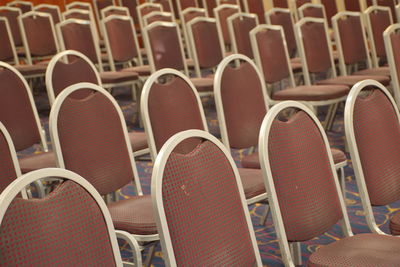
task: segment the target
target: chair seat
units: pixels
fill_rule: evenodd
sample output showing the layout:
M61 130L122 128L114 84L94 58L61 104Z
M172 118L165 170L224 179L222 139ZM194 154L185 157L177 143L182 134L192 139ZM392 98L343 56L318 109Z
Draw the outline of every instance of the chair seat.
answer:
M372 266L376 267L381 266L400 266L400 239L397 237L374 234L360 234L354 236L345 238L331 244L323 246L311 255L308 262L308 267L320 267L325 266L336 267L348 266L357 267Z
M108 204L109 209L114 226L118 230L123 230L128 232L132 234L144 235L157 234L157 229L155 219L153 214L152 200L150 194L145 196L137 196L127 199L118 201Z
M354 75L350 75L348 76L337 76L339 77L318 81L315 83L318 85L346 85L351 87L353 86L357 83L364 80L369 79L375 80L383 84L383 85L387 85L390 83L390 79L386 76L380 76Z
M259 158L259 156L258 152L256 152L249 155L244 156L241 160L241 164L243 168L257 169L261 169ZM331 151L335 165L343 162L348 161L344 152L340 150L335 148L331 148Z
M129 137L131 144L133 153L134 152L138 151L148 148L147 136L146 135L144 132L129 132Z
M144 65L140 66L136 66L125 68L119 71L124 72L134 72L138 74L140 76L149 76L151 74L151 70L149 65Z
M34 154L30 155L30 156L19 159L19 162L22 173L28 173L28 172L44 168L52 168L56 167L56 158L54 153L52 152L42 152L44 153Z
M37 64L33 65L21 65L13 66L24 76L39 75L43 74L44 75L46 71L47 66L42 64Z
M319 101L330 100L340 98L346 96L349 92L349 87L345 85L327 85L323 86L300 86L286 89L278 91L272 95L272 100L287 100L308 101Z
M391 234L396 235L400 235L400 212L398 212L394 214L390 220L390 224L389 226L391 233Z
M190 80L199 92L213 92L213 86L214 80L210 78L191 78Z
M101 72L100 75L101 80L103 84L114 84L126 82L134 81L138 80L138 74L133 72L121 72L107 71L105 72Z
M266 192L266 191L261 170L257 169L249 169L239 168L238 170L241 180L243 186L244 192L246 199L250 199Z
M185 59L186 63L189 68L193 68L195 64L193 59L189 58L190 59Z
M379 67L377 68L366 69L364 70L358 71L353 73L353 75L366 75L370 76L372 75L385 76L390 77L390 68L388 67Z

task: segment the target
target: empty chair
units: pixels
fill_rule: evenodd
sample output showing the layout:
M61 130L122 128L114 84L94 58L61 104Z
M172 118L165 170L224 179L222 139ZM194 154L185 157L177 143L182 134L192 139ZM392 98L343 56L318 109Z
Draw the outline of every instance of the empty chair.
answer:
M198 8L199 6L199 4L197 0L176 0L178 13L179 14L179 18L181 18L182 14L182 13L185 9L193 7Z
M25 51L28 64L32 65L34 61L40 61L47 60L59 52L59 47L55 32L53 20L51 15L47 13L38 12L34 11L29 12L24 14L18 17Z
M107 17L112 15L129 16L129 9L125 7L115 6L108 6L102 9L101 10L101 18L103 19Z
M18 18L22 13L20 9L12 7L6 7L2 6L1 8L0 6L0 17L4 17L7 18L10 28L15 46L19 47L23 46L21 34L18 21Z
M381 6L372 6L364 11L366 22L367 30L370 41L371 51L374 67L378 67L387 62L386 58L386 54L384 42L383 37L383 33L389 26L393 24L393 20L390 8Z
M7 3L7 6L12 7L14 7L20 9L23 14L29 12L33 10L33 3L29 1L24 1L17 0Z
M35 146L37 152L29 156L21 158L19 161L22 172L25 173L35 170L48 167L55 167L55 157L53 153L48 151L48 147L44 130L41 125L31 90L25 79L15 68L8 64L0 62L0 89L1 93L0 104L0 120L5 126L9 132L13 141L16 151L21 151Z
M251 13L256 14L260 23L263 24L265 23L265 18L264 14L265 12L264 3L263 1L253 0L243 0L244 10L247 13Z
M144 27L143 17L148 14L154 11L163 11L162 5L158 4L148 3L144 3L138 6L137 7L137 13L140 29L142 32ZM143 32L142 33L143 35Z
M330 244L322 246L308 258L307 266L363 266L367 265L376 266L397 266L400 260L400 240L396 237L373 234L361 234L353 236L345 204L336 175L332 157L329 152L329 146L327 137L317 117L304 105L297 102L290 101L280 103L271 108L264 120L261 128L259 142L260 159L267 190L271 197L272 216L278 238L279 245L284 264L288 266L301 265L301 242L307 241L321 235L339 223L345 237ZM283 116L289 112L294 115L288 117Z
M0 194L0 238L8 241L0 243L0 252L2 256L2 266L24 266L33 265L40 266L56 264L96 266L123 266L118 244L117 237L126 239L132 247L135 266L141 266L140 250L136 240L132 239L126 232L115 230L107 208L103 200L92 185L79 175L69 171L54 168L35 171L18 178ZM51 194L41 199L21 199L17 194L31 183L53 177L64 180Z
M205 132L197 130L190 130L174 135L163 147L154 167L152 178L152 192L153 204L156 214L164 258L169 266L262 266L256 240L249 213L245 201L240 179L234 162L226 148L213 136ZM194 139L197 141L198 145L186 153L179 152L179 146Z
M154 22L160 21L169 22L174 22L174 16L172 13L168 12L156 11L154 11L148 14L143 17L143 26L145 27Z
M231 47L232 43L229 32L228 25L228 18L234 14L239 13L240 11L240 7L236 5L226 4L222 4L224 5L217 6L214 10L214 15L217 22L218 30L219 34L223 37L224 45L227 51L232 51Z
M71 86L61 92L53 104L50 115L50 130L54 149L57 154L57 164L60 168L64 168L75 172L85 177L96 189L102 195L112 194L124 186L132 182L136 195L128 199L118 200L107 204L115 229L129 232L140 244L158 240L158 236L152 209L151 199L149 195L143 195L138 174L132 153L127 130L122 111L112 96L101 87L88 83L80 83Z
M330 39L327 32L327 26L325 20L316 18L304 18L295 25L297 42L299 48L303 66L303 73L306 85L310 85L314 82L319 85L343 85L352 86L358 82L370 78L385 84L389 84L390 80L387 76L365 75L347 75L347 72L342 72L340 77L338 76L336 70L332 53L332 47ZM311 75L315 76L318 74L323 74L328 75L326 79L313 81Z
M198 17L208 17L208 14L207 9L203 8L191 7L190 8L186 8L183 12L182 10L181 20L184 37L185 42L189 57L193 59L193 55L192 48L190 44L188 33L188 23L194 19Z
M232 52L238 54L242 54L250 58L254 58L251 46L250 37L250 31L255 28L258 24L258 19L257 15L253 14L240 13L236 13L228 18L228 27L231 41L232 45Z
M58 5L41 4L34 7L33 10L38 12L49 13L52 17L54 25L55 25L61 21L61 14L60 9Z
M398 162L400 155L398 151L400 132L399 110L392 96L384 86L372 80L366 80L355 85L349 95L345 109L345 126L346 138L350 152L355 172L355 175L368 225L372 232L380 234L385 234L377 225L372 207L388 205L400 199L400 191L398 174L400 171L400 165ZM391 217L389 227L392 235L400 235L400 212L394 212Z
M399 55L400 49L400 24L393 24L386 29L384 33L384 39L386 52L392 80L391 79L391 84L393 88L394 97L396 101L396 103L400 103L400 63L400 59L399 61L400 53Z
M137 6L139 5L139 1L137 0L119 0L119 6L122 6L128 8L130 15L135 23L138 23L139 21L137 14Z

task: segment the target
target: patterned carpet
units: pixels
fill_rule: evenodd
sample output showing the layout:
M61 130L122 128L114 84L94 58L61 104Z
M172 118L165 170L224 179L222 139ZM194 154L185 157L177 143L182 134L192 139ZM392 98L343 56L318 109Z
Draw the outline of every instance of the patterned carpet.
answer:
M268 218L266 225L259 225L259 219L264 210L265 206L261 205L253 205L249 207L256 235L264 266L283 266L275 233L271 218ZM352 229L355 234L369 232L361 206L356 184L354 180L353 171L350 159L349 164L345 169L346 177L346 201ZM336 225L333 229L324 235L302 244L303 265L305 265L310 254L315 251L318 247L329 243L342 237L340 226ZM131 130L144 130L138 128L135 118L136 106L130 100L130 95L125 90L116 90L114 94L122 108L129 128ZM343 113L341 108L338 115L332 132L327 133L332 146L342 149L344 149L344 138ZM388 233L388 222L392 213L400 210L400 201L390 206L374 208L378 224L382 225L382 229ZM48 121L49 107L46 94L43 89L35 91L35 98L42 122L45 126L48 135ZM150 194L150 180L152 168L152 163L147 160L139 160L137 165L142 184L143 190L145 194ZM212 98L204 101L204 105L207 119L211 133L219 137L218 123L216 117L215 109ZM120 190L121 197L127 198L132 195L133 189L132 185L128 185ZM159 247L152 262L154 266L164 266ZM32 153L40 153L38 146L19 153L19 157L23 157ZM247 151L233 151L235 160L239 162L241 156L247 153ZM123 245L124 257L129 256L129 252Z

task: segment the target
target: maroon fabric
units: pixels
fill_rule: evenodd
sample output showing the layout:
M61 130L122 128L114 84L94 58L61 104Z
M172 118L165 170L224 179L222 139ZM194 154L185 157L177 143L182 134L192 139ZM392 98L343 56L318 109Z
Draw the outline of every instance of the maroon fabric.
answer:
M145 7L140 10L140 15L142 19L145 15L149 14L154 11L162 11L160 7L158 6L147 6Z
M55 168L57 167L55 154L52 152L43 152L41 153L33 154L19 159L19 163L21 170L23 174L36 170L46 168Z
M265 11L263 1L255 0L246 0L249 8L249 13L257 14L260 24L264 24L265 22L265 17L264 15Z
M350 87L354 86L357 83L364 80L369 79L375 80L379 82L385 86L388 86L390 83L390 78L386 76L379 76L373 75L369 76L365 75L349 75L347 76L339 76L335 78L332 78L324 80L320 80L315 83L318 85L346 85Z
M234 8L227 7L218 11L219 17L219 22L221 29L225 45L230 45L231 43L229 32L228 23L228 18L234 14L238 13L239 12L238 9Z
M33 65L20 65L14 66L24 77L28 76L37 75L44 75L46 71L47 66L44 64L37 64Z
M19 10L17 11L15 11L7 9L7 7L1 7L0 10L0 16L2 17L6 17L8 20L11 32L13 37L14 43L17 46L21 46L22 44L22 39L18 21L18 16L21 14Z
M272 25L278 25L282 26L284 31L287 44L289 52L290 55L294 55L297 48L294 31L293 20L291 13L281 12L278 11L270 15L270 20Z
M26 1L26 3L10 3L9 7L14 7L20 9L23 14L28 12L32 11L32 7L33 5L30 1Z
M246 199L250 199L261 195L266 193L266 190L261 170L257 169L245 168L239 168L238 170L244 191L244 192Z
M196 1L197 0L176 0L180 2L181 11L182 11L189 7L197 7L198 5Z
M366 69L354 72L353 75L366 75L371 76L375 75L380 76L386 76L390 77L390 68L388 67L378 67L376 68Z
M100 73L100 78L103 84L115 84L128 82L132 82L138 80L139 77L137 73L131 72L108 71L107 71Z
M170 0L154 0L151 2L159 4L163 7L163 11L166 12L172 12L170 4Z
M320 0L321 4L323 4L325 8L327 19L330 28L332 26L332 22L331 18L336 14L339 12L338 11L336 1L328 0Z
M311 0L295 0L294 3L295 1L296 8L298 8L307 3L311 3L313 1Z
M12 153L15 153L15 151L11 151L9 146L11 145L7 142L7 141L3 132L0 132L0 152L1 150L0 157L0 193L12 182L17 178L16 167L13 162Z
M378 90L374 90L370 95L364 98L359 96L355 103L353 119L354 129L361 162L370 200L372 205L386 205L400 199L400 188L398 185L400 181L398 175L400 171L400 149L396 149L400 147L400 125L394 108L382 91Z
M344 2L346 10L350 11L354 11L358 12L362 11L361 8L359 1L349 0L344 0Z
M303 10L303 16L306 17L322 18L323 19L325 18L324 15L322 7L309 7L304 9Z
M273 0L273 6L276 7L284 8L288 8L288 1L286 0Z
M6 69L0 69L0 92L1 96L0 101L0 121L5 125L11 136L16 150L19 151L30 147L35 144L40 142L40 137L39 132L34 115L34 111L29 99L27 90L31 90L29 88L25 88L24 85L17 75L10 70Z
M68 8L71 9L80 9L89 11L89 8L85 5L83 5L87 3L83 3L82 5L82 2L72 2L70 7Z
M54 25L58 24L61 20L60 15L58 12L57 6L54 6L54 8L46 7L42 7L38 9L36 9L36 11L50 14L52 17Z
M220 63L223 58L221 44L219 40L218 32L216 22L203 21L199 21L192 25L192 29L194 42L194 45L199 63L200 68L209 68L216 67Z
M205 12L196 10L192 11L185 13L184 18L186 24L195 18L200 17L206 17L206 12L204 11Z
M400 77L400 34L395 32L393 33L392 33L390 37L390 41L392 46L393 58L395 63L394 66L398 77Z
M3 266L38 266L57 265L80 266L116 266L108 230L101 210L97 203L87 191L72 181L68 181L60 185L49 195L42 199L29 199L15 198L10 205L3 219L0 230L0 260Z
M383 32L391 25L390 14L390 12L377 10L378 11L371 12L369 16L370 16L371 25L373 37L373 39L375 46L376 52L378 57L386 58L386 53L383 36Z
M107 17L112 15L127 16L129 15L129 11L117 9L111 9L105 12L104 13L104 17ZM114 7L117 8L117 6Z
M227 131L231 148L246 148L257 145L259 132L261 125L267 110L264 100L262 84L258 77L255 69L248 63L243 63L238 68L234 68L227 66L222 75L221 84L221 95Z
M263 149L268 149L269 159L276 192L288 241L295 242L309 240L322 234L328 230L342 218L342 214L332 171L324 141L319 130L313 120L304 111L299 111L286 121L275 120L270 128L268 147Z
M172 14L164 15L158 14L154 14L156 15L152 15L148 17L147 18L146 25L149 25L154 22L160 21L169 22L173 22L173 19Z
M286 100L307 101L320 101L336 99L341 97L345 97L349 92L350 90L349 86L345 85L313 85L309 86L296 86L298 87L284 89L276 92L272 95L272 99L277 100Z
M97 11L99 15L100 17L101 15L101 10L107 7L115 5L114 4L114 0L94 0L94 5L96 9L97 7Z
M49 18L40 16L34 14L30 16L23 18L22 22L25 30L27 41L31 55L34 56L49 56L53 55L57 53L56 42L55 36L53 35L51 22Z
M83 14L79 12L72 12L65 16L65 19L77 19L91 21L90 14L90 13Z
M214 8L218 7L217 6L216 1L214 0L205 0L207 6L207 10L208 14L210 17L214 17L214 10L213 12Z
M138 23L137 11L138 1L136 0L121 0L120 2L122 7L127 7L129 10L130 15L135 23Z
M176 153L171 154L165 166L162 187L162 200L165 211L165 216L174 251L174 255L178 266L254 266L256 261L249 231L234 174L229 162L221 150L211 142L206 141L184 155ZM224 212L220 212L223 206Z
M114 106L106 96L99 92L96 92L83 99L66 98L62 104L59 111L57 128L63 157L66 169L73 171L84 177L103 195L113 192L132 181L134 177L124 133L118 113Z
M9 33L7 30L5 21L0 21L0 60L5 62L14 61L14 55L13 48L11 44L11 41L9 37Z
M178 33L178 29L176 25L172 26L164 26L160 25L153 28L147 32L148 34L151 50L153 56L155 68L157 70L165 68L171 68L179 70L184 70L183 54L182 56L181 46Z
M256 27L257 26L257 22L255 18L243 17L239 17L232 21L234 34L236 39L237 53L245 55L250 58L254 58L251 45L250 38L250 31Z
M133 152L136 152L140 150L148 148L147 136L146 135L144 132L129 132L128 135L132 148Z

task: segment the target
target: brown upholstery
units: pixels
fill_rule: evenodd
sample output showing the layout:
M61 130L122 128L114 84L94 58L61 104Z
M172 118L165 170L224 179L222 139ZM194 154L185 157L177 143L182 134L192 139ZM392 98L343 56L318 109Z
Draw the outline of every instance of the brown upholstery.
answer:
M206 12L204 11L197 10L193 10L189 12L187 12L183 15L184 17L184 19L186 24L195 18L200 17L206 17Z
M207 6L207 10L208 14L210 17L214 17L214 11L213 11L217 6L216 1L214 0L205 0L205 2Z
M288 48L289 52L290 55L294 55L295 52L297 48L295 37L294 30L293 22L291 13L281 12L276 12L270 15L271 24L274 25L279 25L283 27Z
M370 13L371 29L372 29L373 39L375 45L376 53L378 57L386 58L386 53L383 36L383 32L392 24L390 18L390 11L387 11L377 10L375 11Z
M273 93L272 98L274 100L286 100L307 101L320 101L329 100L346 96L349 92L350 88L346 85L342 85L337 85L305 86L296 86L298 87L284 89Z
M376 68L367 69L359 71L352 73L355 75L360 75L375 76L373 75L381 76L385 76L390 77L390 68L388 67L380 67Z
M400 241L398 237L386 236L375 234L359 234L354 236L342 239L336 242L321 247L310 256L307 266L312 267L332 266L333 267L345 266L364 267L400 266Z
M7 31L6 22L1 20L0 21L0 61L7 62L14 61L14 57L13 46L11 45L11 41L9 37L9 32ZM1 13L0 11L0 15L1 17Z
M0 16L2 17L6 17L8 20L11 32L13 37L14 43L17 47L22 45L22 39L18 21L18 17L21 13L20 10L16 11L7 9L6 7L2 7L0 10Z
M214 80L211 78L207 78L207 77L205 78L192 78L190 79L193 84L198 91L201 92L213 92L213 90Z
M76 12L72 12L65 16L65 19L77 19L91 21L90 13L85 14L83 13Z
M57 6L52 7L54 8L48 7L42 7L38 9L34 10L36 11L50 14L52 17L54 25L58 24L61 20L61 19L58 12Z
M161 5L163 7L163 11L166 12L171 12L174 10L171 10L170 4L170 0L153 0L152 3L156 3Z
M101 10L107 7L115 5L114 4L114 0L94 0L94 7L97 8L97 13L98 11L99 16L101 16ZM101 17L100 18L101 20Z
M311 0L296 0L294 1L297 8L300 7L306 3L310 3L313 1Z
M103 84L114 84L128 82L134 81L139 79L139 77L137 73L131 72L105 71L107 72L101 72L100 75L101 80Z
M16 197L9 206L3 219L0 230L0 250L2 266L38 266L57 265L80 266L116 266L108 228L105 222L104 216L98 204L86 190L72 181L67 181L60 185L49 195L41 199L24 199Z
M276 7L284 8L288 8L288 4L287 0L273 0L273 6Z
M134 152L148 148L147 137L145 133L143 132L129 132L128 134L132 148L133 152Z
M145 18L147 19L146 24L147 25L149 25L154 22L160 21L169 22L173 22L173 19L172 14L165 15L163 14L154 14Z
M193 7L197 7L197 3L196 0L176 0L180 2L181 11L185 10L186 8Z
M165 208L165 217L173 248L177 266L255 266L256 259L241 200L232 167L223 152L214 144L209 141L205 141L186 154L172 153L169 157L163 172L162 187L162 201ZM224 212L220 212L223 206Z
M13 66L24 76L43 75L45 74L47 66L43 64L37 64L33 65L21 65Z
M111 9L104 12L104 17L107 17L112 15L127 16L129 15L129 11L126 12L125 10L115 9Z
M225 45L230 45L231 43L228 26L227 22L228 18L234 14L238 13L238 9L234 8L227 7L220 10L219 11L219 22L221 29L223 38Z
M0 152L1 150L0 157L0 193L12 182L16 179L18 175L17 173L16 166L14 165L12 152L13 153L15 153L15 151L11 151L10 144L8 143L4 134L1 130L0 133Z
M331 17L332 18L336 13L337 15L338 11L337 5L335 1L327 0L323 0L319 1L324 5L326 13L328 24L330 28L332 23Z
M55 155L53 152L43 152L41 153L35 154L25 157L19 159L19 162L22 173L27 173L36 170L46 168L53 168L57 167Z
M138 1L126 0L120 0L121 6L126 7L128 8L130 15L132 18L134 22L138 22L137 11Z
M145 15L149 14L154 11L162 11L160 7L158 6L145 6L147 7L143 7L140 11L140 15L142 19Z
M357 83L357 82L362 81L368 79L376 80L384 85L389 85L390 83L390 78L386 76L378 76L356 75L351 75L347 76L341 76L334 78L327 79L325 80L317 81L316 84L321 85L346 85L351 87Z
M318 7L312 6L313 7L308 7L303 9L303 17L309 17L320 18L325 19L322 7ZM310 1L304 1L307 2L312 2ZM301 5L297 6L300 7Z
M395 63L394 66L398 77L400 77L400 34L398 33L392 33L390 37L390 41L392 46L393 58Z
M145 196L137 196L115 202L108 204L108 206L115 228L119 230L123 230L133 234L145 235L156 234L157 230L153 213L152 201L150 194Z
M249 13L252 13L257 15L260 23L263 24L265 23L265 17L264 15L265 11L263 2L258 0L246 0L249 8Z
M236 40L237 52L237 53L246 55L248 57L253 58L253 54L250 40L250 36L249 34L251 30L257 26L257 22L255 18L251 18L244 16L243 17L239 17L232 21L234 34Z
M22 13L22 14L32 11L32 8L33 4L28 1L27 2L29 3L14 3L9 5L10 7L14 7L20 9Z

